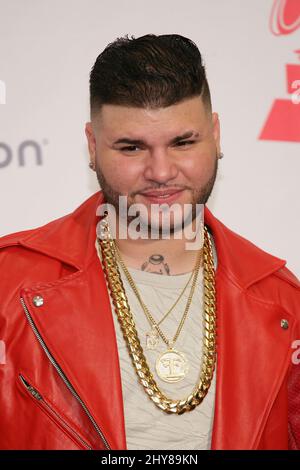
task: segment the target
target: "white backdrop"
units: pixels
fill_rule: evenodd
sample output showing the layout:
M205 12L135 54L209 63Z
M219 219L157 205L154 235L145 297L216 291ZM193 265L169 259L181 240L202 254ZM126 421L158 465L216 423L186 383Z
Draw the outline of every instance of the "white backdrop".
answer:
M0 0L0 186L1 190L0 235L41 225L72 210L98 189L95 173L88 169L88 154L84 131L85 122L89 120L88 89L89 72L97 56L109 42L127 33L136 37L149 33L162 34L179 33L195 41L204 57L215 111L219 112L221 122L223 159L214 191L208 205L215 215L227 225L265 250L288 261L289 268L300 276L299 238L300 216L299 178L300 174L300 104L293 108L293 121L286 123L289 116L282 114L276 125L271 123L271 140L261 140L259 137L275 100L283 100L291 105L291 90L287 90L286 64L295 64L294 71L300 81L299 58L294 52L300 48L300 28L290 28L290 34L273 35L269 24L273 6L283 7L286 1L285 21L297 25L296 11L300 14L300 0L186 0L150 0L22 0Z

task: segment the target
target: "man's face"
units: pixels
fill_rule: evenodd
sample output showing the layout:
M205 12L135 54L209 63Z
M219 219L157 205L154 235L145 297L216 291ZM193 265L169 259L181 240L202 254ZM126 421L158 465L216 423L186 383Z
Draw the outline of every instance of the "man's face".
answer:
M217 155L220 151L220 136L218 115L209 113L204 106L200 96L184 100L177 104L165 108L151 109L104 104L99 114L92 122L85 125L91 159L95 163L98 180L106 201L114 205L118 211L119 196L128 196L128 207L135 203L143 203L146 207L149 220L151 224L150 212L151 204L179 204L183 208L183 204L205 204L211 194L217 173Z

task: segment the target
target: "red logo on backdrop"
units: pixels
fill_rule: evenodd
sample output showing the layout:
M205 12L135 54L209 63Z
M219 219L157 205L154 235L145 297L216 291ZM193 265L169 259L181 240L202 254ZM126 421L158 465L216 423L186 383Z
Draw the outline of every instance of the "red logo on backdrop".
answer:
M286 70L287 92L291 95L291 99L276 99L273 104L271 110L261 133L258 139L265 140L287 141L296 142L300 142L300 64L286 64ZM300 26L300 0L275 0L272 9L270 21L270 28L273 34L279 36L294 33ZM300 49L295 51L300 61Z
M276 35L282 35L289 34L295 31L300 27L300 4L299 0L275 0L274 3L271 14L270 25L271 31Z

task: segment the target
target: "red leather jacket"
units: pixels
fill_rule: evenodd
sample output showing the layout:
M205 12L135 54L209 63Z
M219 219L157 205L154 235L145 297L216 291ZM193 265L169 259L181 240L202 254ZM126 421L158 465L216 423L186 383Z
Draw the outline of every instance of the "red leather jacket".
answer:
M0 238L0 338L6 346L6 362L0 365L0 449L126 449L122 393L117 344L106 283L95 248L96 226L99 219L95 210L103 200L102 193L98 191L72 213L38 228L11 234ZM292 365L293 341L300 338L300 283L285 267L285 261L268 254L227 228L205 208L205 221L212 231L217 248L218 262L216 275L218 328L217 388L212 441L212 449L275 449L300 448L300 366ZM281 324L282 318L289 322L285 330Z

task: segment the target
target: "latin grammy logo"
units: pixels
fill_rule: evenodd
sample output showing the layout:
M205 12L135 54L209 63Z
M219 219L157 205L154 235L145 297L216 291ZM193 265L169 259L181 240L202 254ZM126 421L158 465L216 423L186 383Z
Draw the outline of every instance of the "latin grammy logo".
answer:
M286 71L287 93L291 96L290 99L275 99L263 128L259 137L260 140L266 140L300 142L300 64L286 64ZM270 28L272 33L277 36L290 34L296 31L300 26L300 0L275 0L271 13L270 24ZM300 49L295 51L300 60Z
M299 0L275 0L272 10L270 20L270 28L273 34L278 35L284 35L292 33L300 27L300 9Z

